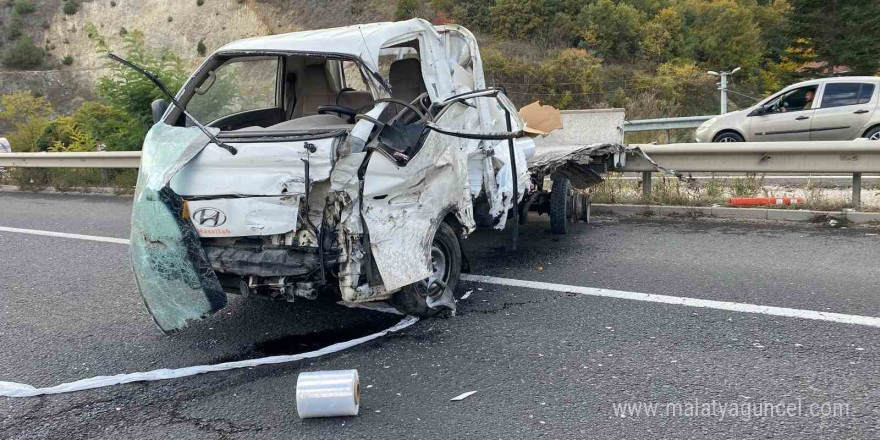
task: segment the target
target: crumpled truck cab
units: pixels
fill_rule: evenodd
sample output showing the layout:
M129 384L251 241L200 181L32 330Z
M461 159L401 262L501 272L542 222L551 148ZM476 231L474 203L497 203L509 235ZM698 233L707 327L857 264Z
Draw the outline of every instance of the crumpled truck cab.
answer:
M526 161L536 148L514 106L499 89L486 88L477 43L470 31L455 25L438 26L416 19L246 39L228 44L209 57L189 79L175 97L188 114L159 100L152 105L156 124L146 138L132 218L131 259L140 292L156 324L164 332L174 332L225 307L228 293L293 301L331 294L346 302L388 301L402 312L425 316L455 305L449 298L465 265L460 242L478 226L504 228L508 215L534 186ZM208 134L194 126L202 122Z

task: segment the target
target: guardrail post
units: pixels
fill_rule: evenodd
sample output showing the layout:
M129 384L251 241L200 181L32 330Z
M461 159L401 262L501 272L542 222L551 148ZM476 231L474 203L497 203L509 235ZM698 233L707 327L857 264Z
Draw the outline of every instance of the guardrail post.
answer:
M652 172L644 171L642 174L642 195L643 199L647 201L651 197L652 187Z
M852 199L852 203L853 209L860 209L861 199L862 173L853 173L853 180Z

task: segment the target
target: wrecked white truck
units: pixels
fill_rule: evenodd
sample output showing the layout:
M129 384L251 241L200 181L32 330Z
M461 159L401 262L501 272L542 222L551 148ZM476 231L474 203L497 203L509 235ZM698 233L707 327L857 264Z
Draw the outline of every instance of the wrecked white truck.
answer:
M246 39L228 44L209 57L170 101L153 102L155 125L146 137L132 215L131 259L139 290L156 324L164 332L174 332L225 307L228 293L287 300L333 294L346 303L387 301L404 313L425 316L455 305L451 296L467 263L460 242L478 226L503 229L509 217L521 217L541 192L547 175L567 176L578 189L595 184L625 154L622 144L572 146L536 154L534 139L524 135L524 122L501 89L486 89L476 39L467 29L454 25L438 26L416 19Z

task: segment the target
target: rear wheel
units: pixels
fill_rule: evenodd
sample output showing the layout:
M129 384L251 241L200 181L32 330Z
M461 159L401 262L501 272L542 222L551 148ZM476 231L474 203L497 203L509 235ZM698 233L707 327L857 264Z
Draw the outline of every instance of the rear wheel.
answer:
M570 218L570 205L569 201L572 193L571 184L568 178L560 176L554 179L552 184L550 198L550 213L549 211L551 230L552 233L561 235L566 234Z
M880 126L871 129L866 133L864 137L870 140L876 140L880 141Z
M725 132L716 136L713 142L744 142L743 136L738 133L734 132Z
M451 226L446 223L441 223L434 236L431 249L431 261L433 272L429 278L405 287L398 292L391 298L390 302L395 308L404 313L421 317L428 317L436 315L441 309L430 308L427 304L427 298L429 294L434 295L441 292L443 288L438 284L432 283L436 279L442 281L450 290L454 292L460 279L462 264L462 254L457 235ZM427 286L431 286L431 292L428 291Z

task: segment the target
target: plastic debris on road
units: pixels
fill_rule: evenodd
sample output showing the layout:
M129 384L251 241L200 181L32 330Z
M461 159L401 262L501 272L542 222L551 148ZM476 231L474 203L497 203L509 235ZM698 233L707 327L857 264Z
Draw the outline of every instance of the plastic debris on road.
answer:
M469 391L454 397L449 400L451 401L460 401L476 393L477 393L476 389L475 391Z
M387 329L370 335L344 342L337 343L314 351L292 355L284 355L209 365L195 366L176 369L160 369L151 371L122 374L111 376L99 376L95 377L44 388L36 388L27 384L8 382L0 382L0 396L11 397L28 397L49 394L57 394L105 387L120 384L145 381L154 381L191 376L204 373L259 366L259 365L284 363L317 357L341 351L367 342L383 336L390 332L395 332L408 327L418 322L419 318L412 316L407 316L398 323Z

